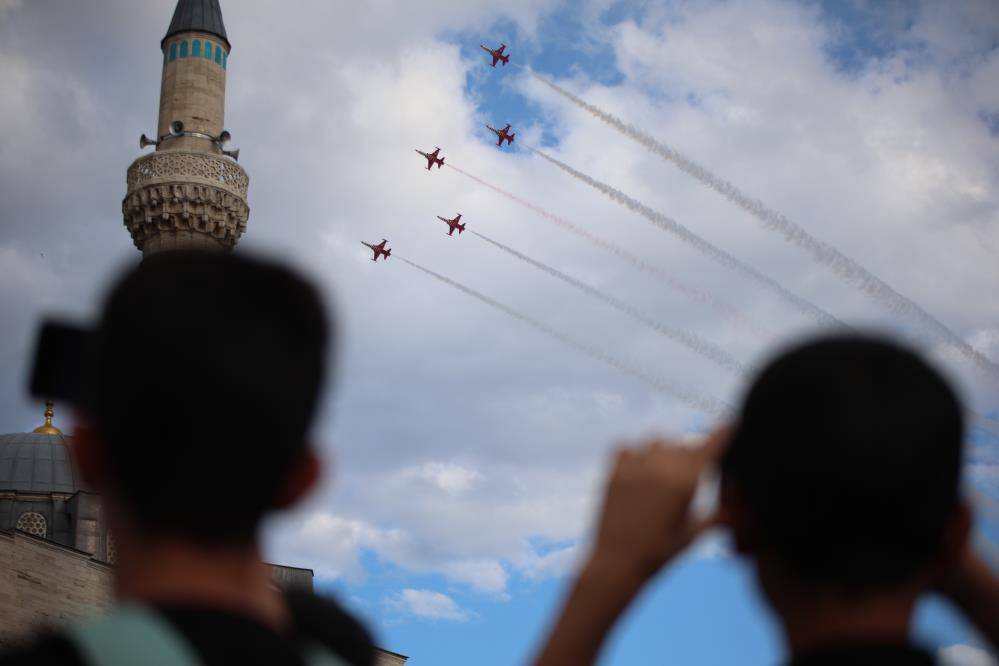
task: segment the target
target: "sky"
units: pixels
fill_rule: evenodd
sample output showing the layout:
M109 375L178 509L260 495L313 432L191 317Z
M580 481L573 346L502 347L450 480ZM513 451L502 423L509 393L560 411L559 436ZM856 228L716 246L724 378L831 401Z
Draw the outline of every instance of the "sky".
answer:
M335 313L338 360L313 437L328 462L325 482L301 509L272 519L264 536L271 561L314 569L319 590L335 595L370 623L383 647L411 656L412 666L526 663L538 643L586 546L606 462L614 446L654 432L685 439L705 434L717 419L651 384L736 405L748 379L650 326L469 234L449 238L437 217L462 213L469 230L484 234L752 367L758 367L785 345L822 329L815 318L524 148L530 145L659 212L844 323L893 335L922 350L956 385L970 410L999 421L999 379L916 316L888 309L712 189L530 76L534 72L686 156L868 269L924 309L994 365L999 357L999 6L989 0L938 2L505 0L426 3L222 0L232 51L228 64L226 123L249 177L250 225L237 250L286 260L315 279ZM139 154L138 135L155 131L162 57L158 46L172 15L173 0L0 1L0 298L0 429L18 433L38 425L43 408L24 393L36 326L44 315L93 318L109 281L140 258L120 220L125 170ZM756 592L752 570L730 554L723 535L712 535L660 575L615 629L602 664L773 664L783 656L779 632ZM999 437L977 427L968 435L967 494L980 505L979 538L985 551L999 545ZM915 638L954 664L983 664L982 643L946 605L930 598L919 609ZM455 166L561 220L625 249L688 290L682 290L451 168L427 172L415 151L438 147ZM401 257L441 274L555 330L554 337L412 268ZM491 68L480 43L508 45L512 64ZM484 124L513 124L517 142L500 150ZM360 242L389 238L393 259L374 263Z

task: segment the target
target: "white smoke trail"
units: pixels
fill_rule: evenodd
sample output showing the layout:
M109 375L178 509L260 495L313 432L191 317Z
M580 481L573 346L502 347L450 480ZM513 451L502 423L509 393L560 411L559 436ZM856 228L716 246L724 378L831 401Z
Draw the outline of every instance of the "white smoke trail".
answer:
M973 361L980 367L999 377L999 365L997 365L913 301L898 292L876 275L827 243L818 239L777 211L744 193L732 184L670 147L632 125L590 104L568 91L531 71L532 76L576 105L664 159L673 163L681 170L725 197L738 206L761 220L766 228L782 235L785 240L806 251L818 262L830 268L839 277L897 315L909 316L937 337L956 348L967 358Z
M713 398L701 396L690 390L676 386L669 382L655 377L573 339L542 322L515 310L454 280L417 264L402 257L397 257L401 261L482 302L493 307L578 351L604 363L620 371L645 382L660 392L671 396L698 410L714 416L723 417L731 411L730 406Z
M657 266L652 264L619 245L598 236L540 207L494 185L448 162L447 167L536 213L548 221L584 239L630 263L634 267L660 280L693 301L713 309L728 321L768 339L774 337L774 333L751 319L731 305L724 302L702 290L684 282Z
M987 430L994 434L999 435L999 423L993 420L980 415L970 410L966 410L966 418L972 423L977 426Z
M637 308L615 297L609 295L540 261L533 259L506 245L470 229L471 233L496 247L595 298L651 328L671 340L712 361L730 371L744 378L748 378L755 369L746 366L722 349L692 333L671 327L655 320Z
M644 217L657 226L673 234L719 263L748 277L763 285L802 313L807 315L820 324L845 328L849 328L833 316L810 302L794 294L777 282L700 237L673 219L648 207L620 191L581 172L535 148L522 143L523 147L555 165L579 180L602 192L613 200Z

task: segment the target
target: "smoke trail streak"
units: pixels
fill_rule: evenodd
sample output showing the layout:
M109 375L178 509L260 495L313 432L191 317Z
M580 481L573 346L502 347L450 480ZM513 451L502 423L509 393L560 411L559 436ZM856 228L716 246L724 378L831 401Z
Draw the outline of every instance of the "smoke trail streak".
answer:
M510 247L471 229L471 233L496 247L566 283L642 323L673 341L710 360L746 379L754 369L748 368L722 349L692 333L678 329L656 321L637 308L619 299L605 293L544 263L529 257Z
M695 302L713 309L728 321L768 338L774 337L774 333L751 319L732 306L717 299L706 292L682 281L655 265L650 263L621 246L598 236L560 217L490 183L448 162L447 167L536 213L553 224L567 230L628 262L636 268L658 279Z
M966 410L966 418L972 423L977 426L987 430L994 434L999 435L999 423L993 420L980 415L970 410Z
M804 299L794 294L777 282L700 237L673 219L648 207L611 186L596 180L537 149L522 143L525 148L555 165L567 173L605 194L611 199L644 217L655 225L673 234L719 263L752 279L763 285L798 310L821 324L849 328L830 314Z
M652 376L642 371L573 339L542 322L507 306L456 281L417 264L402 257L397 257L401 261L482 302L495 308L578 351L645 382L660 392L678 399L693 408L715 416L723 416L731 410L729 406L715 399L698 395L693 392Z
M741 191L731 183L632 125L590 104L554 83L531 71L533 77L581 108L664 159L673 163L682 171L696 179L762 221L765 227L782 235L786 241L806 251L819 263L828 267L840 278L895 314L910 317L944 341L958 349L964 356L991 373L999 376L999 366L969 344L956 333L909 298L901 294L873 273L825 242L818 239L777 211Z

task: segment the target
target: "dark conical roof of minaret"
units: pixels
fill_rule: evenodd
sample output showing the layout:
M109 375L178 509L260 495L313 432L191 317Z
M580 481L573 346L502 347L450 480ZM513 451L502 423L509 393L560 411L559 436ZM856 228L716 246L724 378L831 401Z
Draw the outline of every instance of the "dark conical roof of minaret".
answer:
M220 5L218 0L179 0L176 7L172 20L163 41L175 34L190 31L199 31L215 35L225 41L226 47L230 47L224 24Z

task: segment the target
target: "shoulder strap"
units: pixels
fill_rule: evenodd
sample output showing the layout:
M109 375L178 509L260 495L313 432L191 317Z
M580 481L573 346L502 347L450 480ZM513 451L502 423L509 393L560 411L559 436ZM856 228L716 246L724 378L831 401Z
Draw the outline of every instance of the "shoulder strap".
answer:
M86 666L134 666L140 663L144 666L200 666L201 660L183 636L168 621L155 611L138 605L122 605L104 617L71 627L67 635L77 647ZM350 666L347 662L318 642L309 642L302 647L301 656L307 666Z
M350 666L347 662L343 660L337 655L320 644L315 642L311 642L302 647L301 655L306 666Z
M67 634L77 647L87 666L134 666L139 663L145 666L199 666L200 658L179 632L157 612L140 606L124 605L113 610L109 615L71 628Z

